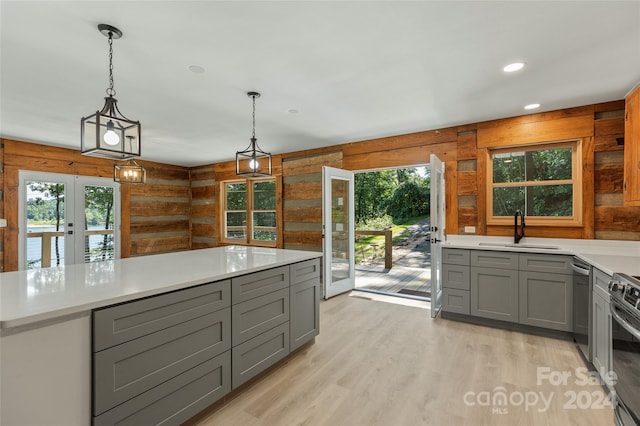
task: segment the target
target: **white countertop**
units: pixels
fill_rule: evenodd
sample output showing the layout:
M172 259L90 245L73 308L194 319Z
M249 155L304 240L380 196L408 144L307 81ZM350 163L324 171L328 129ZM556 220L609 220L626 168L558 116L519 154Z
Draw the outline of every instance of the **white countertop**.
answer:
M617 272L621 272L631 275L640 275L640 242L636 241L565 239L539 238L524 237L517 245L513 244L513 237L501 237L466 235L449 235L443 247L459 248L479 250L492 250L520 252L575 255L609 275ZM531 247L525 247L528 245L537 246L558 247L555 249L550 249ZM495 246L486 244L506 244L510 246Z
M229 246L209 249L194 250L101 262L12 272L0 273L0 329L6 329L59 318L88 311L97 308L205 283L211 282L262 270L320 257L321 253L317 252L238 246Z

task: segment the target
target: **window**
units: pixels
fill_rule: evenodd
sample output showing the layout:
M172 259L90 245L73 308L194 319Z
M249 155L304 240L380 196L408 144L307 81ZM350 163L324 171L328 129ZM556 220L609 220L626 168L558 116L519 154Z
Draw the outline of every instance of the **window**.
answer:
M581 206L580 145L578 141L548 144L514 149L498 149L489 151L488 174L490 185L488 196L488 224L510 224L516 210L521 210L529 220L526 224L551 225L579 225L581 218Z
M277 238L276 179L260 179L258 180L247 180L227 181L222 183L223 215L223 227L222 238L224 242L270 246L275 246Z

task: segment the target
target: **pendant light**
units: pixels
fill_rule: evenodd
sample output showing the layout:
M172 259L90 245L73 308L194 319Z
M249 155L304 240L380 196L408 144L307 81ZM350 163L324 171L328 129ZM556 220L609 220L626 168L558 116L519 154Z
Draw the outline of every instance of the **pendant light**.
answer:
M130 158L126 163L122 164L114 164L114 181L124 183L146 183L146 170L134 160Z
M253 104L253 113L252 117L253 129L250 145L243 151L236 152L236 174L240 176L253 177L272 176L272 159L271 154L260 149L255 136L255 102L256 98L261 97L260 93L254 91L246 93L248 97L252 98Z
M109 85L106 90L107 96L102 109L87 117L81 119L81 154L105 158L120 160L130 159L141 155L141 126L139 121L130 120L119 111L115 94L113 74L113 40L121 38L123 33L118 28L105 24L99 24L98 31L108 38L109 50Z

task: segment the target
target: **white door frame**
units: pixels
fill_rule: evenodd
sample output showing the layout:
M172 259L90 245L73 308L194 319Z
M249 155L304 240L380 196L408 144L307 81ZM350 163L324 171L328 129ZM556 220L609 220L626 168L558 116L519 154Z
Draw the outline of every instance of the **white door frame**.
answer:
M442 245L446 238L445 178L445 171L444 164L435 154L431 154L430 159L431 181L430 200L431 246L431 317L435 319L442 307L442 261L441 257Z
M352 290L355 284L355 220L354 197L354 176L353 172L341 169L323 166L323 222L322 226L323 238L324 287L324 298L327 299L336 295ZM334 282L332 281L333 249L332 231L334 228L331 211L332 203L332 186L331 184L333 179L346 181L348 184L348 199L343 201L347 203L348 218L347 241L347 265L349 273L347 278Z
M76 222L84 217L84 185L109 186L114 187L114 204L113 208L114 220L114 238L115 258L120 258L120 185L111 179L76 175L20 170L19 175L18 241L19 259L19 270L26 270L26 235L27 231L26 202L26 181L60 182L65 184L65 225L72 220L74 224L72 235L68 234L66 225L64 229L65 264L76 263L83 263L84 251L82 245L77 243L84 237L84 226L77 226ZM78 251L82 252L78 258Z

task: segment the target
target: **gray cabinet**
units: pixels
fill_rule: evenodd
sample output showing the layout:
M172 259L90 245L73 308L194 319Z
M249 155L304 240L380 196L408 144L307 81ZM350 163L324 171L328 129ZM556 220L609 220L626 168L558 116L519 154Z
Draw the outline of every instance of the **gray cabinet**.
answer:
M229 350L225 352L139 395L94 418L94 426L121 425L132 425L181 424L231 391L231 354Z
M611 277L594 267L593 275L592 328L591 344L592 356L592 363L601 376L610 371L611 365L612 322L612 318L610 312L610 299L608 290L605 286L609 281Z
M569 275L553 273L520 271L519 276L519 322L523 324L564 331L573 331L573 276Z
M290 295L290 350L292 351L296 349L315 338L319 333L319 313L320 287L320 259L311 260L290 265L290 276L291 280Z
M498 268L503 269L518 270L519 260L518 253L495 251L474 251L471 253L470 264L473 267Z
M237 346L233 347L232 352L232 389L236 388L285 357L289 354L289 323L284 323L264 333Z
M215 401L231 388L230 352L231 342L230 282L226 280L93 311L93 411L95 424L111 424L122 419L124 424L146 423L146 419L160 419L164 418L187 419ZM196 403L185 397L183 389L189 389L196 394L201 393L201 399ZM164 401L162 409L152 408L154 401Z
M460 249L444 248L442 251L442 284L443 288L442 299L442 307L444 312L449 312L468 315L470 312L470 250Z
M471 270L470 313L475 316L517 323L519 321L518 310L518 271L516 270L472 266Z
M289 311L290 307L289 298L289 288L285 288L265 295L233 306L232 309L232 344L235 346L261 334L276 326L289 321Z
M490 251L472 251L470 258L470 273L471 277L470 300L470 313L475 316L511 322L518 322L518 254L512 252Z
M290 296L290 265L254 273L232 279L232 389L236 388L289 354L290 350L289 342Z
M100 425L181 424L285 357L293 350L312 340L319 332L320 258L309 260L253 273L218 282L206 284L104 308L93 311L93 424Z

